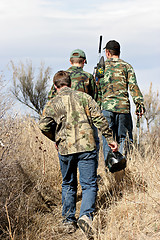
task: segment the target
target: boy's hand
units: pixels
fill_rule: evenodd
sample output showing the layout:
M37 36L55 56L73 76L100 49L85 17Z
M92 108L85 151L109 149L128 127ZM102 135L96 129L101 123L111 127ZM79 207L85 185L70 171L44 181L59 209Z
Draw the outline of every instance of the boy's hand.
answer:
M55 147L58 152L58 147L55 142Z
M108 144L111 149L113 152L117 152L118 150L118 146L117 142L115 142L113 141L112 143Z
M141 118L142 116L145 112L145 108L143 104L139 105L141 104L137 104L136 109L136 115Z

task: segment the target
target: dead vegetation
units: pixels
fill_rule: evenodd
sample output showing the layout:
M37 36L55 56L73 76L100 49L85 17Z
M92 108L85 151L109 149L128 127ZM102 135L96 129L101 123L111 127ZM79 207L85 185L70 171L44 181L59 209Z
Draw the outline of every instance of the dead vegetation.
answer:
M24 240L73 239L85 239L79 228L74 234L67 235L59 231L59 225L61 222L61 175L59 165L57 152L53 143L40 133L36 123L33 119L26 117L7 117L0 120L1 143L0 148L0 239ZM94 240L152 240L156 240L160 239L160 137L158 129L155 133L149 133L144 137L142 146L139 152L134 147L132 153L128 157L128 164L126 170L115 173L105 172L102 153L101 150L98 171L99 176L98 184L99 188L97 200L97 209L93 223L97 233ZM79 186L78 187L77 218L78 216L81 200L81 190Z

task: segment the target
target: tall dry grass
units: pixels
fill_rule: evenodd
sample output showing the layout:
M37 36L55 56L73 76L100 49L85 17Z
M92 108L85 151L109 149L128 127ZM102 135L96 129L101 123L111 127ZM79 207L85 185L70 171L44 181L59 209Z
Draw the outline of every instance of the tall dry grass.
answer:
M1 140L4 144L0 146L0 239L25 240L72 239L86 239L79 229L73 234L65 234L58 229L61 222L61 175L59 165L57 152L52 142L42 135L35 121L31 118L9 117L0 121ZM140 151L133 147L133 153L128 156L128 164L126 170L115 173L105 172L102 153L101 149L98 171L100 177L98 183L99 189L97 199L97 210L94 218L93 225L96 230L95 240L143 240L160 239L160 139L160 135L158 129L156 132L149 135L144 136L142 141ZM77 218L79 213L81 200L81 189L78 185Z

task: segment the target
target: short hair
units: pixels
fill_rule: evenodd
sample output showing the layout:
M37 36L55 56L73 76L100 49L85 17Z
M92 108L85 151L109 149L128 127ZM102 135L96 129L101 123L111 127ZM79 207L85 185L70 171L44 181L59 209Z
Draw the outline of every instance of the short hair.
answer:
M109 51L112 56L115 55L115 56L119 56L120 54L120 50L117 50L105 49Z
M86 62L86 59L81 57L74 57L75 58L70 58L70 60L72 64L76 63L80 64L84 62L85 60ZM76 56L76 52L75 55Z
M85 63L87 64L86 55L84 51L80 49L76 49L72 51L70 55L70 60L72 64L75 63L83 63L85 59ZM72 58L73 58L77 59L75 61L73 60L72 62Z
M59 71L55 74L53 78L53 82L57 88L61 88L62 86L66 86L70 87L71 86L71 82L70 75L68 72L61 70Z
M120 53L120 45L117 41L113 40L111 40L108 42L107 43L104 49L108 50L109 51L111 55L116 55L117 56L118 55L119 57Z

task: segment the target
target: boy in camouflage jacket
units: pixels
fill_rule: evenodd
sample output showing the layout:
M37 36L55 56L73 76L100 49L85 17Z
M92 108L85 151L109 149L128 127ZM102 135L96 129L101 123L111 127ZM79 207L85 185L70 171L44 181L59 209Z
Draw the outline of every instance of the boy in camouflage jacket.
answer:
M85 52L80 49L76 49L72 51L70 55L70 61L71 67L66 71L70 74L71 82L71 88L78 91L84 92L88 94L94 99L97 101L98 95L98 91L95 80L92 74L89 73L83 70L85 64L87 64L87 61ZM95 126L93 126L94 132L94 136L96 144L97 154L97 159L99 156L99 141L98 132ZM53 85L48 95L48 98L49 100L55 96L56 96L57 92L57 91L53 83Z
M74 230L76 230L76 217L75 219L76 205L77 181L77 165L80 173L80 182L82 189L82 200L79 219L78 222L80 227L85 224L87 225L86 229L88 229L88 222L92 221L94 210L95 212L95 204L97 192L97 154L95 149L96 147L94 138L92 125L94 124L102 133L108 142L109 145L113 151L117 151L117 143L113 141L112 131L109 127L107 121L103 115L98 105L92 97L85 93L71 89L71 82L70 75L64 71L60 71L54 75L54 83L57 90L57 95L48 102L45 107L41 118L39 122L39 126L43 134L44 134L52 140L56 142L59 157L62 176L62 215L64 219L63 223L65 228L69 225L75 227Z
M106 54L107 59L105 63L105 67L104 78L100 78L101 96L101 105L102 111L108 122L110 127L113 131L114 137L120 145L119 151L123 154L124 149L124 145L127 132L128 132L130 141L133 142L132 133L132 119L130 111L130 106L129 95L128 90L129 90L137 109L136 108L136 113L142 116L144 112L143 96L138 86L135 73L133 67L128 63L124 61L119 58L120 54L120 44L114 40L110 40L106 45L104 49ZM104 157L106 160L109 150L110 150L104 137L103 138L103 147ZM137 110L140 109L140 112Z

